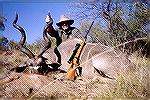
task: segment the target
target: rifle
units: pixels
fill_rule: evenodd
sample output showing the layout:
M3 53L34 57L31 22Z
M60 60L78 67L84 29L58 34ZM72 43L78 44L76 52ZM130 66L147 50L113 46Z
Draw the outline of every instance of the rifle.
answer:
M90 31L91 28L94 22L95 21L93 21L90 26L90 27L88 31L84 37L82 41L79 46L79 48L78 48L76 53L72 60L72 61L69 68L67 72L67 79L71 80L75 80L76 74L76 69L77 69L79 65L79 61L81 53L83 49L86 44L87 36Z

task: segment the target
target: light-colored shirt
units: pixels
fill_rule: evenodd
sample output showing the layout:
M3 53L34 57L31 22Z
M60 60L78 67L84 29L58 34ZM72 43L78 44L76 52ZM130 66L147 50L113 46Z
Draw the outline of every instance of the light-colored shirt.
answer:
M65 31L61 29L57 29L59 35L62 39L62 41L66 41L68 39L75 39L73 38L83 39L83 37L80 31L78 31L80 30L74 27L70 27L70 30L67 32L65 32Z

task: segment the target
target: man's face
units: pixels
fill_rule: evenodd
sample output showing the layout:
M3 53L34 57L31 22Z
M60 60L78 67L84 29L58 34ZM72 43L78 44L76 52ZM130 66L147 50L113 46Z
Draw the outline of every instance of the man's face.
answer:
M63 30L67 30L69 28L69 24L64 22L65 23L62 23L61 27Z

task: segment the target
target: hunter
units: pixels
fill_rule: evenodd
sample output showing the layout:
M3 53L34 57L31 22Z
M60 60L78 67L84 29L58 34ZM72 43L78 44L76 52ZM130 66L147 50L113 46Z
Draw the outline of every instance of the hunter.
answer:
M61 55L57 48L63 41L65 41L70 38L78 38L83 39L83 37L78 29L74 27L71 27L71 26L74 22L74 20L70 19L66 16L64 15L60 16L60 19L58 23L55 24L59 27L56 29L54 29L53 26L53 19L51 18L52 17L47 15L46 18L46 20L45 20L48 26L47 31L47 32L50 36L55 38L56 40L56 47L54 49L54 53L56 54L57 58L57 63L61 65ZM72 59L71 57L68 61L69 64L71 59L72 61Z

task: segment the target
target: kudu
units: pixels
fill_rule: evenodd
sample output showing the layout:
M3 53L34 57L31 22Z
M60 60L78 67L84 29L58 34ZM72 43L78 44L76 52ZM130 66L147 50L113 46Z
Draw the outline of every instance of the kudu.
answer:
M46 44L43 48L39 53L38 55L34 55L31 51L32 50L30 50L26 47L24 45L26 41L26 36L25 32L23 28L17 24L18 18L18 14L16 14L16 17L13 23L13 25L21 34L21 38L18 46L22 53L26 54L29 58L26 62L19 67L15 68L16 70L16 72L22 72L26 70L24 69L28 69L31 73L37 73L42 74L46 73L51 70L55 70L61 65L57 65L56 63L51 64L47 64L46 62L48 59L44 57L43 56L44 53L51 47L51 43L47 35L46 31L48 27L48 25L45 26L43 32L43 37L46 43ZM49 67L50 66L52 67Z
M99 43L86 43L86 44L81 54L80 61L80 67L82 67L82 76L86 77L87 78L91 78L91 79L95 77L97 72L102 76L106 78L110 78L111 79L117 77L117 75L121 73L121 72L125 72L124 73L132 69L133 68L133 64L131 62L128 58L128 55L127 55L119 50L119 49L111 47L106 46ZM62 61L62 65L60 67L61 70L67 71L69 67L69 65L67 62L76 44L76 43L80 43L83 42L79 39L71 39L64 42L58 47L58 48L61 53L62 57L63 57Z
M119 74L123 72L127 72L133 68L133 65L130 60L129 60L127 55L123 53L119 50L115 48L106 46L99 43L86 43L86 44L81 54L79 62L80 63L80 67L82 67L82 76L89 79L93 79L96 75L97 77L97 73L103 77L107 78L112 79L118 76L118 74ZM16 15L16 19L14 20L13 25L17 30L19 30L22 36L22 37L19 43L19 47L22 52L26 54L29 58L30 59L26 61L23 66L22 66L17 68L19 69L18 71L20 71L20 69L22 67L24 68L21 72L27 68L31 68L39 66L37 70L39 74L40 73L44 73L48 71L49 69L49 65L53 67L51 70L57 69L59 67L59 69L67 72L69 66L68 62L67 62L71 55L72 51L73 51L76 44L76 43L80 43L83 41L79 39L69 39L66 41L62 42L58 48L61 53L62 59L62 65L60 66L56 65L58 64L46 64L46 60L52 59L50 60L56 59L53 52L52 54L50 51L50 56L43 57L43 55L47 55L48 54L44 52L50 48L50 42L46 33L47 26L45 26L43 34L44 40L48 42L47 43L45 47L43 48L39 54L40 55L35 56L28 48L24 47L24 42L25 44L26 37L24 29L20 26L16 24L18 19L18 15Z

